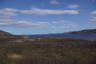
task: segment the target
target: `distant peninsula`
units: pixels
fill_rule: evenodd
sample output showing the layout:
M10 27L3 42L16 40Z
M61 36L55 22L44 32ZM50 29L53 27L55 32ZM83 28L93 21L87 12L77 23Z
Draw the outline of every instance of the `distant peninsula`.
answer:
M77 31L67 32L69 34L96 34L96 29L86 29L84 30Z

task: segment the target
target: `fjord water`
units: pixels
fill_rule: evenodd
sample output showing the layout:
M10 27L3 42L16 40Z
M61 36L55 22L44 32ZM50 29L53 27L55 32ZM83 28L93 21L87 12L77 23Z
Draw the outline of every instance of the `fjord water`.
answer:
M39 35L28 35L29 37L34 38L46 38L44 37L53 38L69 38L82 39L96 39L96 34L41 34Z

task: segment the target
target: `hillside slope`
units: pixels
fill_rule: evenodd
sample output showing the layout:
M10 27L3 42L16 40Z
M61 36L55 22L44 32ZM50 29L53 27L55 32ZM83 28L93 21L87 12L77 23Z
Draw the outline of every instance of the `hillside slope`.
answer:
M79 31L67 32L70 34L96 34L96 29L86 29L88 30L83 30Z
M13 35L7 32L0 30L0 38L3 38L13 36Z

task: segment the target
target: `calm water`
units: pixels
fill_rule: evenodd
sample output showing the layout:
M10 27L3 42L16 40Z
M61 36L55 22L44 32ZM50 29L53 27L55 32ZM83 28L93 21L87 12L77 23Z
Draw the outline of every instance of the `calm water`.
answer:
M46 37L55 38L71 38L84 39L96 39L96 34L46 34L44 35L29 35L29 37L34 38L42 38Z

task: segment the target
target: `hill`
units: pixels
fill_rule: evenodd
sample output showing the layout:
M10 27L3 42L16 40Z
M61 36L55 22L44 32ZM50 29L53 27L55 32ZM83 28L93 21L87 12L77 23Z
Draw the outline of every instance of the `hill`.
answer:
M0 38L5 38L10 39L8 38L20 39L24 38L24 36L20 35L14 35L8 32L0 30Z
M32 38L27 39L23 38L25 39L20 39L21 37L17 35L13 35L7 32L3 31L0 32L0 37L8 37L6 38L0 38L0 64L96 64L96 40L86 40L78 39L62 38L42 38L30 39ZM11 37L13 38L10 38Z
M86 29L88 30L84 30L78 31L68 32L68 34L96 34L96 29Z
M8 37L13 36L13 35L7 32L0 30L0 38L4 38Z

